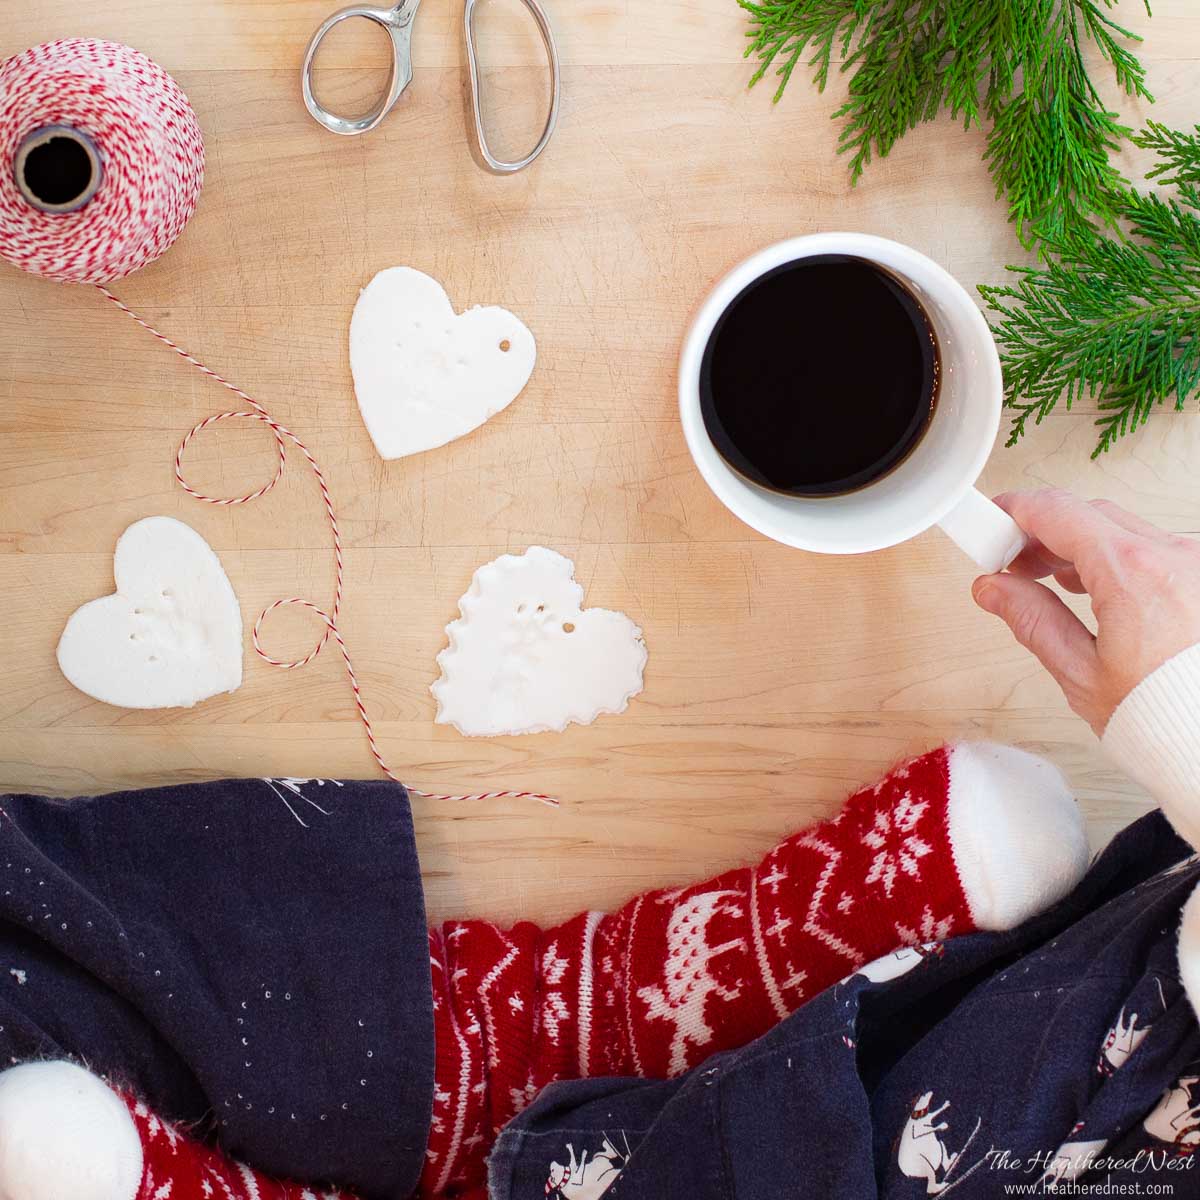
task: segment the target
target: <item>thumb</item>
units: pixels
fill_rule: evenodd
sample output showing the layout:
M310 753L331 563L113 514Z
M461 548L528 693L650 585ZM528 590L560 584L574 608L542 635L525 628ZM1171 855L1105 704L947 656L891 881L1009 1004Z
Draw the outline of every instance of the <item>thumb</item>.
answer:
M1096 639L1057 594L1035 580L1007 573L984 576L976 580L972 590L975 601L985 611L1001 618L1008 626L1019 643L1033 653L1071 698L1087 691L1097 672Z

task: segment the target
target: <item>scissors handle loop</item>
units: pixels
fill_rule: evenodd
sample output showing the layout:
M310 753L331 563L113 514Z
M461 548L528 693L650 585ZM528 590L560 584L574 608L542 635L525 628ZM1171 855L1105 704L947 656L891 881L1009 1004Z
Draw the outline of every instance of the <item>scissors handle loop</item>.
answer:
M498 159L491 151L484 127L481 106L481 84L476 52L474 18L477 0L464 0L464 34L467 56L477 161L487 170L496 175L510 175L520 171L530 164L542 153L554 132L558 116L561 87L559 59L549 19L539 0L522 0L536 23L545 48L551 75L551 92L550 105L545 125L538 141L531 151L521 159L510 161Z
M314 34L306 51L302 72L302 91L305 104L310 114L325 128L337 134L350 135L364 133L375 128L386 117L412 79L411 40L413 19L420 0L404 0L401 4L391 9L356 4L337 11L321 24ZM312 84L313 61L320 44L336 25L350 18L365 18L384 28L390 37L393 51L391 74L386 92L369 112L357 117L342 116L325 109L314 95Z

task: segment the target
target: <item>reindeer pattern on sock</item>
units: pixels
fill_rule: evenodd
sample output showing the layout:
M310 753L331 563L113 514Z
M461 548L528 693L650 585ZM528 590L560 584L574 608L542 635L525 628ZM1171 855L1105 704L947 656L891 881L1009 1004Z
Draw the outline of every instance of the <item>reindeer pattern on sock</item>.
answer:
M675 903L667 928L667 953L663 973L663 984L639 987L638 996L645 1003L647 1018L666 1021L673 1026L668 1074L675 1076L684 1072L689 1064L688 1047L703 1047L713 1040L713 1031L706 1021L705 1008L711 995L726 1001L738 999L740 988L722 985L709 970L709 964L721 955L744 946L745 939L737 938L712 946L707 943L708 925L719 912L740 919L743 908L731 898L740 898L738 891L721 889L695 894L677 903L679 893L669 893L660 898L660 902Z

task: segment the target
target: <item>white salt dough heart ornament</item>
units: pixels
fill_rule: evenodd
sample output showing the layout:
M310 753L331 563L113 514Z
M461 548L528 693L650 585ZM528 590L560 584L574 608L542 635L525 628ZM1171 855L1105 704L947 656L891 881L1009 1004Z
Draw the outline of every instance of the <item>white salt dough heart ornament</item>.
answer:
M438 704L437 723L452 724L464 735L483 736L561 731L571 722L589 724L601 714L623 712L631 698L642 690L647 651L640 629L624 614L600 608L580 609L584 589L575 581L572 561L545 547L533 546L520 556L506 554L479 568L459 603L461 617L446 627L450 645L437 656L442 675L430 688Z
M235 690L242 682L242 620L238 600L215 552L200 535L181 521L160 516L145 518L128 527L117 542L114 557L115 593L86 603L71 615L56 648L62 674L79 690L103 702L121 707L142 709L191 706L214 695Z
M445 290L436 280L410 267L396 267L380 271L360 293L350 324L350 362L360 414L381 458L391 460L433 449L469 433L509 405L524 388L535 364L536 350L533 334L511 313L499 307L475 307L456 315Z

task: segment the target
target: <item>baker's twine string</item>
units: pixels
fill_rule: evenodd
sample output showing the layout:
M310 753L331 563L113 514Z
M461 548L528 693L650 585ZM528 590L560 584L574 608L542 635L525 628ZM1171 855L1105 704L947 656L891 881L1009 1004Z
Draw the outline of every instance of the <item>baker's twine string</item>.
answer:
M560 802L552 796L528 791L503 790L457 795L433 793L404 784L389 766L379 748L355 669L339 625L343 593L344 560L340 531L325 475L313 454L298 436L275 420L257 400L203 363L132 310L102 283L93 285L107 300L182 359L251 406L252 411L227 411L210 415L193 426L182 439L175 456L174 475L184 491L200 502L221 506L243 505L266 495L282 480L286 464L286 446L289 441L303 454L318 484L332 537L336 567L333 603L329 612L307 599L295 596L274 601L261 611L251 631L255 653L270 666L288 670L300 668L315 660L332 636L339 649L354 697L354 702L374 759L385 775L415 795L441 801L479 801L504 798L535 800L554 807ZM210 496L192 487L183 474L183 457L193 438L212 425L236 418L266 423L274 436L278 457L275 473L271 480L253 492L237 497ZM303 607L316 615L325 627L319 641L305 657L290 661L275 659L263 649L260 638L263 622L275 610L290 606Z

